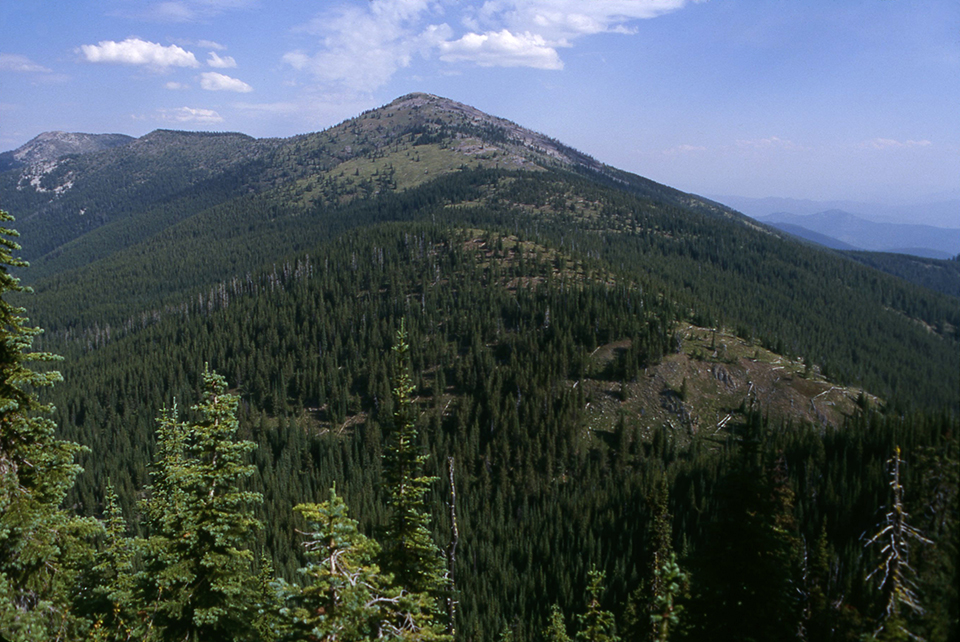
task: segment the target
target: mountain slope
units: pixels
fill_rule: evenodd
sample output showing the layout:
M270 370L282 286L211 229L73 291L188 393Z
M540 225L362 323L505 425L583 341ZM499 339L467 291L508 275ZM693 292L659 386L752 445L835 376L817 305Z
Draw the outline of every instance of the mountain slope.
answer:
M550 140L445 99L415 93L323 132L282 140L259 141L243 136L156 132L122 148L83 156L84 174L65 193L19 213L27 247L41 230L70 228L56 217L94 193L109 196L110 210L92 230L72 227L73 240L43 238L40 243L55 247L24 274L39 292L32 307L52 338L79 338L108 329L120 334L221 284L298 256L318 242L372 224L389 221L422 221L520 232L524 237L600 258L647 279L700 326L724 325L783 354L806 357L840 381L857 383L887 399L897 390L908 403L957 405L957 341L960 316L952 302L842 259L786 240L723 206L603 165ZM94 192L109 181L118 185L113 192Z

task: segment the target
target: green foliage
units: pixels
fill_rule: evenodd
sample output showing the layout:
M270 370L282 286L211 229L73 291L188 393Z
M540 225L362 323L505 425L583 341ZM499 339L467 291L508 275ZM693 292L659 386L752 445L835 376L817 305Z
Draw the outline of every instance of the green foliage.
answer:
M542 636L545 642L571 642L571 638L568 636L565 620L563 613L558 604L552 605L547 625L543 632Z
M801 614L797 588L799 582L799 544L794 513L794 494L785 473L785 461L779 457L774 465L764 464L764 422L753 412L748 421L735 468L728 473L721 492L722 513L712 525L707 546L698 551L693 569L692 600L689 608L697 635L708 634L713 640L751 640L771 642L796 639Z
M162 640L249 640L256 596L250 546L254 530L261 526L250 510L262 500L260 494L244 490L242 484L256 469L245 461L256 444L237 439L236 396L227 392L225 379L207 370L203 375L204 389L201 401L192 408L199 415L197 421L181 423L175 407L161 414L158 430L158 457L150 494L143 506L150 534L144 545L144 570L140 578L143 603L157 605L150 624Z
M438 597L445 584L442 556L429 530L430 516L426 509L425 496L438 477L424 475L423 470L429 455L423 453L419 444L412 396L414 389L409 370L409 347L404 323L402 321L393 350L396 356L396 368L393 392L393 427L384 456L384 480L388 488L388 504L392 512L386 534L387 547L383 559L384 568L393 574L399 584L414 592Z
M13 240L17 233L4 227L0 231L0 638L14 640L50 640L75 635L84 625L70 608L70 596L74 590L80 566L89 558L89 542L84 540L95 532L95 526L60 507L81 468L73 460L82 447L57 437L54 423L46 416L53 409L39 401L37 390L49 387L61 380L60 372L35 370L28 364L54 361L58 358L48 352L33 352L33 342L40 329L29 326L23 310L7 301L11 293L24 291L17 278L10 274L10 269L26 266L24 262L13 256L20 246ZM14 220L7 212L0 211L0 223Z
M345 502L332 489L330 500L321 504L300 504L295 509L305 517L309 525L304 546L309 564L299 570L305 582L302 587L280 582L282 604L279 629L281 639L298 640L336 640L346 642L379 639L436 641L449 640L436 618L434 601L429 596L394 585L392 576L382 574L375 561L380 549L378 544L359 533L356 521L349 518Z
M619 638L616 634L614 617L612 613L602 609L600 603L604 590L604 573L593 568L589 574L587 593L587 607L586 612L577 616L579 630L575 639L579 642L618 642Z

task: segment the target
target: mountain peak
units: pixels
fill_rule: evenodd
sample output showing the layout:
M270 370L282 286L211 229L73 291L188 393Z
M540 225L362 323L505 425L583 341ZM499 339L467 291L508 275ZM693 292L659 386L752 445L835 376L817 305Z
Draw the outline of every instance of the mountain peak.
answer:
M403 113L416 123L451 127L465 133L477 135L486 142L501 147L507 152L519 154L538 164L573 166L582 166L596 170L602 170L604 165L588 155L571 148L548 136L521 126L511 121L488 114L475 107L444 97L422 92L416 92L399 97L386 105L369 113L394 114Z
M0 154L0 172L20 166L54 161L66 155L91 153L114 147L125 145L135 140L133 137L121 134L94 134L57 131L48 131L40 134L17 149Z

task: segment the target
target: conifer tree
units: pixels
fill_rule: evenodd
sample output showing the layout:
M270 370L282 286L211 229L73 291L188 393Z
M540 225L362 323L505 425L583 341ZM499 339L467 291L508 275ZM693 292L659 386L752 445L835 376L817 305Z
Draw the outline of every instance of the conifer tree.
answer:
M631 639L640 640L646 639L666 642L670 637L671 630L678 624L683 608L677 601L688 589L688 574L679 567L672 543L672 516L668 508L669 491L665 479L661 478L653 504L653 551L650 562L650 578L631 595L626 612L627 633Z
M40 402L36 391L62 381L59 371L36 371L27 364L51 362L59 358L49 353L32 351L33 340L42 330L29 326L24 310L6 301L8 295L27 291L8 270L27 266L25 262L12 255L21 248L13 239L18 233L0 226L0 639L21 640L54 640L72 635L81 624L69 605L77 574L76 561L91 549L84 539L96 530L95 522L76 518L60 507L81 468L73 461L81 446L57 438L54 423L46 416L53 408ZM0 224L14 219L6 212L0 211Z
M799 546L793 514L793 496L781 464L769 468L764 466L762 448L764 420L758 412L751 410L734 469L722 483L720 494L720 518L713 524L707 544L697 555L699 559L693 574L693 595L688 611L698 630L696 634L712 640L748 640L778 642L797 638L801 620Z
M413 399L414 386L409 370L409 348L405 327L402 322L393 351L396 356L396 371L393 392L394 415L393 430L384 454L384 475L388 490L388 501L391 511L386 537L386 545L382 559L384 569L393 574L397 584L415 593L425 593L438 598L445 587L443 559L439 548L433 540L429 528L430 517L425 506L425 498L430 486L438 478L424 475L424 465L428 458L417 444L417 433Z
M558 604L552 605L547 625L543 632L543 637L546 642L572 642L567 632L564 616Z
M97 556L97 563L89 580L92 585L90 604L87 609L94 620L95 638L103 640L129 640L137 623L134 592L134 568L137 540L127 536L127 523L123 516L113 484L108 484L106 491L106 503L103 522L105 530L103 545Z
M282 604L278 632L283 640L303 640L353 642L378 639L438 642L449 640L435 616L435 604L432 598L393 585L391 577L382 573L374 561L380 550L379 545L358 531L356 521L349 517L346 503L332 489L330 499L320 504L301 504L294 509L304 515L310 526L303 543L309 564L299 570L306 580L302 587L279 582Z
M613 614L601 608L600 601L604 588L603 584L605 576L603 572L593 568L589 574L587 593L587 611L577 617L580 628L576 636L577 642L619 642L619 638L616 634Z
M145 571L141 577L143 589L141 600L145 608L155 604L156 615L152 622L162 640L249 640L254 634L256 583L252 568L252 552L247 548L254 530L261 526L251 513L252 504L262 501L260 494L242 490L243 481L254 473L254 466L245 463L254 443L237 439L236 396L228 393L224 378L208 370L203 374L204 388L201 401L192 408L199 416L198 422L180 422L175 408L161 413L158 430L158 454L150 497L143 503L150 535L145 544Z

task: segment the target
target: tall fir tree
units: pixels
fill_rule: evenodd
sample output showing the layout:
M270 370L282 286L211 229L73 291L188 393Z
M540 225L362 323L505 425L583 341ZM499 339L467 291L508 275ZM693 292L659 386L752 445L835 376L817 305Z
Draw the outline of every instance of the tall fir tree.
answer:
M393 427L383 459L384 476L388 490L388 502L391 510L382 560L384 569L393 574L396 582L413 592L428 594L438 599L446 588L443 557L430 532L430 516L426 509L426 495L437 478L424 475L424 465L428 458L419 445L413 396L414 386L410 372L410 358L405 325L402 321L393 349L396 360L396 369L393 393L394 414Z
M0 639L19 640L57 640L75 635L85 626L70 606L83 556L88 555L91 549L87 539L97 528L93 521L77 518L60 507L81 469L73 460L82 447L56 437L56 425L47 416L53 408L40 402L36 391L61 381L60 373L52 370L40 371L30 367L29 363L47 363L59 359L50 353L33 351L33 340L42 330L28 325L24 309L7 301L9 294L28 291L9 270L28 265L13 254L21 248L13 239L19 235L13 230L0 226ZM8 213L0 211L0 224L14 220Z
M147 627L154 629L162 640L247 640L255 637L257 586L249 544L260 523L252 514L252 506L262 501L261 495L243 489L243 482L254 473L254 466L245 462L256 444L237 439L236 396L228 393L224 378L208 370L203 375L204 389L201 401L192 408L200 417L194 422L180 422L175 409L163 412L159 420L157 456L150 496L143 505L150 534L144 545L145 570L141 575L143 612L153 614Z

